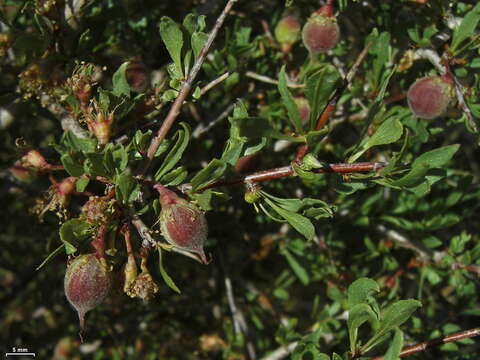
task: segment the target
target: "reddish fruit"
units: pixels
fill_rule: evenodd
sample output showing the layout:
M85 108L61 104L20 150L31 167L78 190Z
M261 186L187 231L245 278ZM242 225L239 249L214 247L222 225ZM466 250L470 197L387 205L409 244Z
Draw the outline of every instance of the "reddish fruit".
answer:
M274 32L276 40L281 46L283 52L288 53L295 42L297 42L300 36L300 24L296 17L289 15L282 18L279 22L275 28Z
M102 303L108 294L111 286L111 279L108 267L104 258L99 258L94 254L82 255L74 259L69 265L66 272L64 280L64 288L66 296L71 305L75 308L78 314L81 329L84 329L84 318L86 313Z
M126 71L126 77L129 84L132 90L136 92L144 92L148 86L149 76L147 68L141 61L133 61L128 64Z
M204 213L195 205L179 197L175 193L160 185L156 185L155 188L160 194L160 203L162 207L160 215L160 225L162 234L170 244L187 251L197 254L204 264L208 262L203 249L203 245L207 237L208 228Z
M294 99L300 114L301 120L302 118L302 123L305 124L309 121L310 113L310 107L308 102L306 98L305 97L299 96Z
M416 116L427 119L432 119L441 115L445 112L454 97L452 80L447 77L432 76L421 78L411 85L407 93L407 98L409 106L413 114Z
M312 14L303 28L302 35L303 42L308 51L313 55L330 50L336 45L340 37L340 30L338 26L337 21L330 6L326 5L313 14Z

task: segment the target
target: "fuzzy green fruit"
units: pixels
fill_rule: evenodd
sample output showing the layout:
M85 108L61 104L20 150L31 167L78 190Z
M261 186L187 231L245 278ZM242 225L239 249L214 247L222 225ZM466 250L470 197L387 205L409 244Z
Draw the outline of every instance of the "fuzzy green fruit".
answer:
M274 32L276 40L281 46L283 52L288 53L294 43L298 41L300 37L300 33L301 29L299 21L293 15L289 15L284 17L280 20L275 28Z

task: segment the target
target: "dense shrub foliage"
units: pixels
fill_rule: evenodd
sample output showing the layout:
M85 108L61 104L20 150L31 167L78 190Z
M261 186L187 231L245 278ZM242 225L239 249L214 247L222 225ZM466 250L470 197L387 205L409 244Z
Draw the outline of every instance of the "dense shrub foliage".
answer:
M405 347L458 333L447 343L433 342L423 351L412 349L411 359L478 359L480 262L480 168L479 163L480 5L475 1L418 0L377 1L259 0L138 1L132 0L5 0L0 3L0 154L1 170L0 339L5 351L23 350L36 353L37 358L72 359L367 359L382 356L391 360L406 355Z

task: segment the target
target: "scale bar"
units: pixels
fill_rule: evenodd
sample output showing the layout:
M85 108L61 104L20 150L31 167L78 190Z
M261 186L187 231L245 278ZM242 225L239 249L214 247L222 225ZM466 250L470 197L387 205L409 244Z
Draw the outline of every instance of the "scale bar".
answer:
M7 358L9 356L23 356L21 355L27 356L31 356L35 357L37 355L34 353L28 353L17 352L13 353L6 353Z

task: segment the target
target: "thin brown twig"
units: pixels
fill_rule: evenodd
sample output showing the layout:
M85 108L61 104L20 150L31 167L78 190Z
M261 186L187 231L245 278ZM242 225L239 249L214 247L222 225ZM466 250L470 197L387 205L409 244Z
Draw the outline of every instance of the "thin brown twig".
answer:
M414 345L403 348L399 355L401 357L424 351L430 348L451 342L459 341L460 340L477 336L480 336L480 327L478 327L441 337ZM369 359L372 360L383 360L384 356L380 356Z
M287 166L264 170L240 177L229 179L220 179L202 188L201 190L222 186L238 185L255 182L260 182L277 178L296 176L293 166L289 165ZM312 169L312 172L319 173L350 173L357 172L376 171L386 166L388 164L381 162L360 162L358 163L342 163L328 164L320 168Z
M201 89L201 95L203 95L215 86L217 85L226 79L230 74L230 72L226 72L212 81L206 85Z
M205 43L185 82L183 84L176 98L155 137L151 141L144 162L137 173L140 175L144 175L148 169L163 139L164 139L180 112L181 106L188 95L195 79L217 34L233 5L238 0L228 0L222 12L218 18Z

